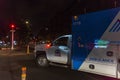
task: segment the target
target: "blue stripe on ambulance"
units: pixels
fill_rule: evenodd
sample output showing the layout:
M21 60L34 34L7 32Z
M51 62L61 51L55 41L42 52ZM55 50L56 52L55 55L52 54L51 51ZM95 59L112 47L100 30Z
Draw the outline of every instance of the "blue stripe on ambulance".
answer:
M104 11L96 12L83 15L81 15L77 17L72 19L72 40L73 38L72 42L73 46L72 47L72 68L76 70L78 70L87 57L94 47L94 42L97 38L99 40L102 36L104 32L105 32L107 28L115 17L118 12L120 9L120 7L118 10L118 8L116 9L112 9ZM116 22L114 26L111 28L110 32L119 31L120 29L119 25L118 24L120 23Z

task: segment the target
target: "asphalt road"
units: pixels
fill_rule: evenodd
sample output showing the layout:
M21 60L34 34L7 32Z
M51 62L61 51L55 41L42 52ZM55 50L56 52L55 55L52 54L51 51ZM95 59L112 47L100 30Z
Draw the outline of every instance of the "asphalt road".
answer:
M27 69L26 74L27 77L26 80L118 80L113 78L98 75L82 72L72 70L68 68L61 67L55 66L50 66L46 68L41 68L36 65L33 54L31 54L27 55L26 53L18 51L17 52L15 51L0 51L0 80L22 80L21 77L21 73L22 73L21 69L24 65ZM5 76L6 75L8 76ZM10 79L7 79L8 78Z

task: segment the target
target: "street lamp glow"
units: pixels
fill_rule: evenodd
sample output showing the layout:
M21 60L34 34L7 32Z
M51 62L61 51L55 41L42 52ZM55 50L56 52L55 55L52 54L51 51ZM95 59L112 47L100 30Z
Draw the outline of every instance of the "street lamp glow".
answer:
M25 21L26 24L29 24L29 21Z

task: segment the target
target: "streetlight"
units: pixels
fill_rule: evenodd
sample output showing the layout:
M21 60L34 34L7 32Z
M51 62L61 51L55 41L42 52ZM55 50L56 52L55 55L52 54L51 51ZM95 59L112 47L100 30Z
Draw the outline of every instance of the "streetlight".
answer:
M25 21L26 24L29 24L29 21Z
M29 20L26 20L25 23L27 27L27 30L28 28L30 32L31 31L30 27L30 23ZM28 41L27 48L27 54L31 53L30 52L29 47L29 43Z

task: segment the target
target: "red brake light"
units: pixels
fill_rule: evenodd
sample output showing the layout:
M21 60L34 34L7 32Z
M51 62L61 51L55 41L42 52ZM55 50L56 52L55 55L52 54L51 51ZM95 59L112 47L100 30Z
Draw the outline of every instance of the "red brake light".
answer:
M47 43L46 48L50 48L50 44L48 44Z

